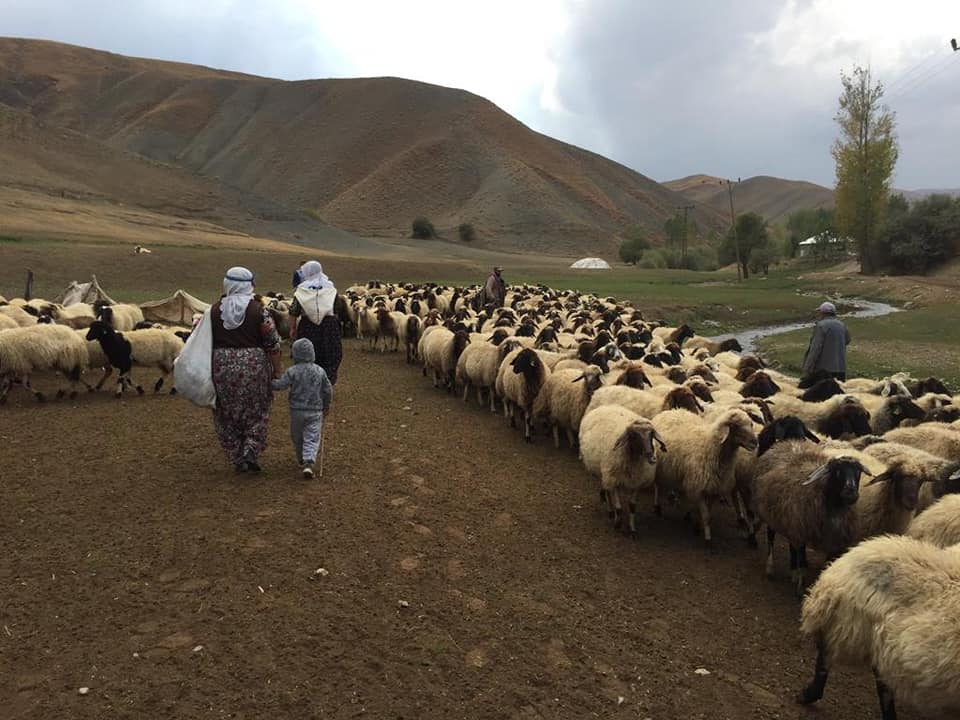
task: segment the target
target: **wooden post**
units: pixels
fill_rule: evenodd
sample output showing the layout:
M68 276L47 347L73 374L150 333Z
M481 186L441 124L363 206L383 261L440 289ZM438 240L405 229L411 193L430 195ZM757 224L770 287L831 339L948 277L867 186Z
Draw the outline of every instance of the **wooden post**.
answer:
M28 269L27 272L27 276L26 285L23 297L26 301L32 299L32 291L34 279L34 274L32 270Z

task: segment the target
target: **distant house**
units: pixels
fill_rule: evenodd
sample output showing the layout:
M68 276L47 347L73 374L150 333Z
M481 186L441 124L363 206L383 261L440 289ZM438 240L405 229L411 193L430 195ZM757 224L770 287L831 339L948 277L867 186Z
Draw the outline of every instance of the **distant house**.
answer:
M798 257L803 258L817 257L820 258L842 256L848 254L848 248L850 244L847 238L839 238L824 233L820 235L812 236L803 241L798 244Z
M591 257L587 257L576 261L570 267L574 269L612 269L608 262L600 258Z

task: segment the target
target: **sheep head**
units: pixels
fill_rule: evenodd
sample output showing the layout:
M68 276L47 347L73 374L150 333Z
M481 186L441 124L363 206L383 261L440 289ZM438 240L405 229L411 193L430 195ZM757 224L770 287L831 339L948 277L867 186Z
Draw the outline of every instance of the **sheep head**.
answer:
M665 376L666 377L677 385L684 383L687 379L687 374L685 370L679 367L671 367L666 371Z
M717 423L719 444L742 448L748 452L752 452L757 449L758 443L752 422L745 412L739 409L731 409L722 414Z
M738 352L743 352L743 347L736 338L729 338L729 339L722 341L719 346L719 352L733 351Z
M764 453L776 443L786 440L809 440L815 443L820 443L820 439L806 427L802 420L794 416L786 416L765 424L758 436L758 457Z
M706 381L701 376L694 376L685 381L685 385L690 389L697 398L703 402L713 402L714 398Z
M746 381L740 391L740 394L744 397L755 397L766 398L776 394L781 388L772 380L768 374L762 371L757 371Z
M94 320L89 327L86 336L86 340L91 341L96 341L108 336L114 331L108 324L101 320Z
M902 508L913 512L918 506L921 479L917 474L910 472L905 463L898 460L890 463L886 471L872 478L868 485L884 482L893 483L893 490L896 501Z
M747 404L755 406L762 417L761 418L760 424L766 424L774 421L774 416L770 406L776 404L768 399L753 397L745 397L740 406Z
M871 433L870 422L870 414L856 398L849 396L842 396L824 421L820 423L820 430L834 439L843 439L843 437L868 435Z
M857 459L847 456L838 456L832 458L817 468L805 479L800 484L804 486L824 482L824 492L827 499L828 507L835 509L844 508L854 504L859 497L861 475L873 476Z
M808 402L822 402L834 396L839 395L844 393L844 389L837 380L831 377L820 381L805 390L801 396L801 400Z
M652 387L652 384L646 374L640 366L632 364L627 366L615 384L641 389L645 386Z
M625 430L614 446L615 451L623 451L625 447L631 464L646 460L648 464L655 464L657 460L657 449L654 443L658 444L661 452L666 452L666 445L649 421L643 420L637 420L630 424Z
M582 374L575 378L572 382L576 382L583 381L586 394L590 395L603 384L603 371L598 366L590 366L583 370Z
M664 410L677 409L683 409L697 415L701 414L704 409L691 389L685 386L680 386L671 390L666 396L662 407Z
M895 395L887 398L884 402L896 427L906 420L922 420L925 416L925 411L908 397L900 395Z

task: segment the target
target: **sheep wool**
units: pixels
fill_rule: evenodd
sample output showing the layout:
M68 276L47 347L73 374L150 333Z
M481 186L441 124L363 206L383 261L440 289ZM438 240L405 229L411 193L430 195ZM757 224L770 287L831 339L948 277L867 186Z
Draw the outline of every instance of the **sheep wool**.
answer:
M629 512L629 531L636 535L636 504L639 491L653 486L658 455L657 446L665 453L666 447L649 420L617 405L606 405L598 408L585 415L580 426L579 438L581 458L587 471L599 478L604 502L618 527L622 524L623 502L622 493L625 493Z
M894 699L926 713L944 717L960 711L960 546L944 549L905 536L882 536L859 544L827 567L811 589L802 606L802 632L818 641L817 675L799 698L805 705L821 699L830 669L837 664L849 664L874 669L884 719L894 717Z
M741 409L729 409L710 422L683 410L670 410L662 412L652 418L654 430L674 449L658 460L655 487L658 494L654 507L659 508L659 493L671 490L680 490L687 501L699 509L705 543L712 543L710 516L712 502L717 498L731 496L735 486L735 460L738 449L754 452L757 447L757 440L752 421Z
M924 512L913 520L906 533L910 537L944 548L960 543L960 495L952 494L943 497L937 501Z

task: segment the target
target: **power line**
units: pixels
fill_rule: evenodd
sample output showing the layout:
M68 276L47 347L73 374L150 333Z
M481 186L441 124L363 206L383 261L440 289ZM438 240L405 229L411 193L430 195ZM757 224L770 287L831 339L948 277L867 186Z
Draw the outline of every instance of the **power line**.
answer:
M890 94L888 101L899 100L948 70L958 57L957 53L960 49L955 38L950 40L951 53L914 75L907 84L903 84Z

